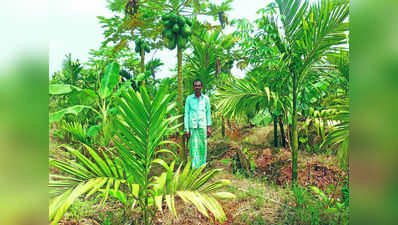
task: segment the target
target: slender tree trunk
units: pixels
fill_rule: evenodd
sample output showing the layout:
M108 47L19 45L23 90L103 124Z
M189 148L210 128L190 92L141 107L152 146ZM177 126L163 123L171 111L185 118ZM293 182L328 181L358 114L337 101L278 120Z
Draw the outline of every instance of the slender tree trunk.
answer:
M141 57L141 73L145 73L145 52L143 46L141 49L141 55L140 53ZM142 82L142 86L145 86L145 78Z
M282 116L280 116L278 122L279 120L279 124L281 136L282 142L281 140L282 146L283 147L285 148L286 146L286 142L285 138L286 138L285 136L283 123L282 118Z
M292 184L296 183L297 182L298 174L298 143L297 122L297 98L296 75L294 71L293 74L293 102L292 123L292 142L291 140L292 146Z
M178 94L177 98L178 112L179 114L183 114L183 84L182 65L182 49L177 46L177 52L178 80ZM183 133L183 127L180 127L179 132L177 135L177 143L181 145L182 148L179 155L181 161L185 161L186 158L184 141L182 133ZM179 121L180 125L184 122L184 118L180 116Z
M222 121L221 124L222 122L221 126L222 125L221 129L222 135L222 137L225 137L225 120L223 116L222 117Z
M274 147L278 147L278 134L277 127L278 129L277 124L277 117L275 116L273 116L274 133Z

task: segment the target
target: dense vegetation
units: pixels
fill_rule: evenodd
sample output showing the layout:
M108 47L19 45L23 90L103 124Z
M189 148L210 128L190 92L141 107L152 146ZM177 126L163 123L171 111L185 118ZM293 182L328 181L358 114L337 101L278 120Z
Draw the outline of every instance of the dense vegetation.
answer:
M252 23L245 19L229 19L226 14L231 8L232 0L216 4L205 1L170 0L139 1L135 0L111 0L108 6L115 16L108 18L97 16L104 29L104 41L99 49L90 51L90 60L83 64L69 54L65 58L62 69L51 75L49 91L50 97L50 199L49 220L53 224L73 222L93 224L189 224L209 223L242 224L349 224L349 85L348 22L349 2L344 0L303 1L299 0L276 0L268 5L259 6L258 18ZM183 136L183 102L192 91L192 81L199 78L202 82L204 94L210 96L214 132L209 141L208 164L192 170ZM174 76L160 79L156 76L164 62L157 58L146 60L144 54L165 49L178 51ZM241 78L234 77L231 71L234 65L244 71Z

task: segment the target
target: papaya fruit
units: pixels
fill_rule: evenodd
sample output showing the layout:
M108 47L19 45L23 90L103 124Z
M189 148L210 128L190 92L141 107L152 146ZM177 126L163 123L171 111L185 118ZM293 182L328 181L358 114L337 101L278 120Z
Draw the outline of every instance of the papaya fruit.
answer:
M191 22L193 21L188 18L187 17L185 22L190 26L192 26L193 23Z
M167 49L168 47L171 51L172 50L176 47L176 42L175 38L171 39L170 39L167 45Z
M141 47L140 46L136 46L135 48L135 52L140 54L141 50Z
M185 48L187 43L187 41L184 37L180 36L178 36L177 40L177 44L179 48Z
M173 24L177 22L177 15L176 14L172 12L171 14L170 12L169 21L171 21Z
M178 15L177 20L178 25L182 27L183 25L184 27L185 21L185 20L183 16L179 16Z
M172 38L174 35L172 31L171 30L167 30L165 33L165 37L168 39L172 39Z
M184 37L188 37L190 36L192 32L191 31L191 27L187 24L185 24L182 29L182 34Z
M150 51L150 49L148 45L145 45L144 50L145 52L149 53Z
M162 16L162 21L166 21L170 19L170 15L168 14L166 14Z
M177 25L179 24L174 24L174 25L172 29L172 30L174 33L178 33L180 29L181 28Z

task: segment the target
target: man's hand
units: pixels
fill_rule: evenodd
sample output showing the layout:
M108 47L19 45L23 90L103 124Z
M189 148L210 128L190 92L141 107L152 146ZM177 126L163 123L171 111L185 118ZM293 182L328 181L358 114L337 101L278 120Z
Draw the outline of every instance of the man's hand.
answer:
M211 135L211 127L207 127L207 137L210 137Z

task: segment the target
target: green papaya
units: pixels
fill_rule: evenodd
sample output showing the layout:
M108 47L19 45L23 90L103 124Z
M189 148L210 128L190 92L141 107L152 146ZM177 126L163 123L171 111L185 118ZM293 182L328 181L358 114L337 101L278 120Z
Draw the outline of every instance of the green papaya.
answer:
M176 46L176 41L173 37L173 39L170 39L167 45L167 47L171 50L173 50Z
M145 52L149 53L150 51L150 49L148 45L145 45L144 50Z
M177 15L175 13L171 13L169 17L169 19L173 24L177 22Z
M172 30L174 33L178 33L180 29L181 28L177 25L179 24L174 24L174 25L172 29Z
M185 22L190 26L192 26L192 20L188 19L190 18L184 18L187 20Z
M166 21L170 19L170 15L168 14L166 14L162 16L162 21Z
M174 23L172 21L168 20L164 22L164 27L167 29L171 29L173 27Z
M177 40L177 44L179 48L185 48L187 43L187 40L181 36L178 36Z
M144 40L140 38L141 39L138 39L136 44L141 47L144 42Z
M142 52L141 51L141 47L140 46L136 46L135 48L135 52L138 53Z
M172 39L172 38L174 35L172 31L171 30L167 30L165 34L165 37L168 39Z
M185 24L182 29L182 35L185 37L189 37L191 34L191 27L187 24Z
M184 27L185 21L185 20L183 16L179 16L178 15L177 20L178 25L182 27L183 25Z

